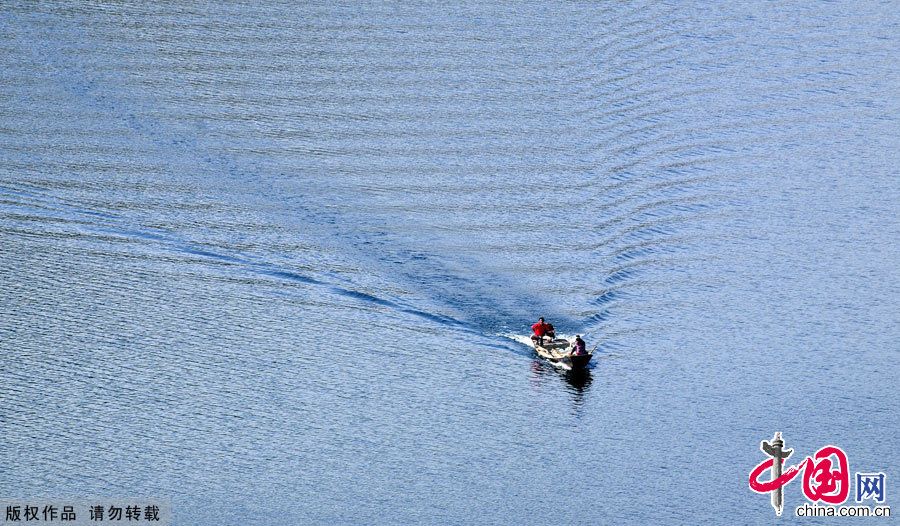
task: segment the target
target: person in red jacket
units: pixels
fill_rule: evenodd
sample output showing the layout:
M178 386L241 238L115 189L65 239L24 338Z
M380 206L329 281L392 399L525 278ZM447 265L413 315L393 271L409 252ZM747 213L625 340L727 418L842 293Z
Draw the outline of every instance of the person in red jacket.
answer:
M532 325L533 334L531 338L533 342L543 345L544 337L550 338L551 340L555 338L555 330L551 323L545 323L544 318L540 317L538 322Z

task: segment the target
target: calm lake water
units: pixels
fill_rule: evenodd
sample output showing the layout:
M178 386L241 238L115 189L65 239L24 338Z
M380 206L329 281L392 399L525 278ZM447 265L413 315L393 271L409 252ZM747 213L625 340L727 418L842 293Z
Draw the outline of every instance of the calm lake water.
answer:
M895 2L573 3L267 3L2 3L0 16L0 497L161 496L171 499L176 524L770 524L775 518L767 497L748 490L748 473L764 458L758 444L780 430L800 458L829 443L845 448L853 471L886 471L888 503L895 506L899 464L900 284L900 10ZM542 363L522 341L539 315L599 347L591 370L573 377ZM785 488L786 516L805 500L796 481Z

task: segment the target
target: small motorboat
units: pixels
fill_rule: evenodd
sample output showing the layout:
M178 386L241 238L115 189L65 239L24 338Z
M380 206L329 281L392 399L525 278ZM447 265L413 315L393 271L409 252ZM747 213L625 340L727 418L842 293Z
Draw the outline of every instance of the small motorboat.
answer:
M592 358L593 350L584 355L574 356L570 354L572 349L572 343L565 339L559 338L553 339L545 338L542 343L537 341L534 342L534 347L537 354L548 361L555 366L570 370L575 369L580 369L586 367Z

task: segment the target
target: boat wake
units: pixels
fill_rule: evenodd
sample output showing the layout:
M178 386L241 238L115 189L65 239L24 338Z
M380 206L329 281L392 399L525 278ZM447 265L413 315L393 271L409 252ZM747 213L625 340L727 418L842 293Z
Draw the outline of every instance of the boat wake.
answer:
M499 336L506 338L526 346L533 349L533 344L530 335L510 333L505 334L500 334ZM563 333L557 335L558 340L560 338L568 340L571 342L575 339L575 334L561 334Z

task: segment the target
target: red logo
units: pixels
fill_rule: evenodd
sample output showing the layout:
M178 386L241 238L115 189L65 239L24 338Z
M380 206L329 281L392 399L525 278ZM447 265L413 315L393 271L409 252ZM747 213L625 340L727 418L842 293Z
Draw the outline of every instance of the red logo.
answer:
M803 472L803 494L814 504L820 502L835 505L845 502L849 494L849 465L846 453L840 447L829 445L821 448L814 455L806 457L803 461L795 465L785 467L784 462L794 451L785 448L780 433L776 433L771 442L761 441L760 449L770 457L759 464L750 472L749 485L752 490L758 493L770 493L776 514L780 516L783 508L783 487ZM768 480L759 480L767 469L771 474Z

